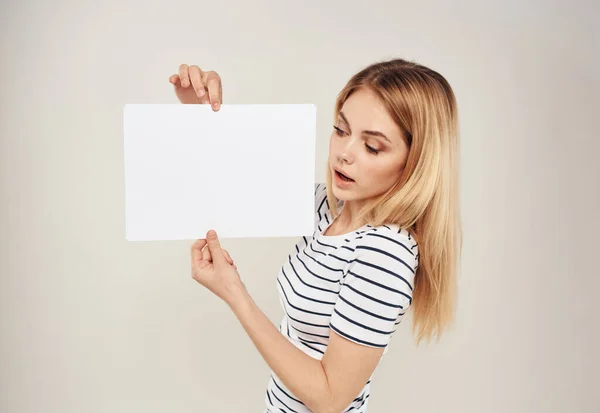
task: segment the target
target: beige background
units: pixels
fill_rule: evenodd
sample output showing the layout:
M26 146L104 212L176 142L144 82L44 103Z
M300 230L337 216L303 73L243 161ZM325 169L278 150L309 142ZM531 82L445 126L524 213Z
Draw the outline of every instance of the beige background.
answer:
M4 413L47 412L262 412L269 369L229 309L189 277L189 241L130 243L125 241L122 112L124 103L175 103L168 77L184 62L219 71L223 78L225 103L316 103L318 109L317 180L324 181L334 96L354 72L375 60L402 57L428 65L442 73L454 87L460 107L462 139L462 194L465 239L457 326L440 345L415 348L410 338L410 322L402 323L375 378L369 411L382 412L586 412L600 412L600 323L595 298L600 291L600 272L597 265L600 200L598 69L600 61L599 7L597 2L461 2L450 7L445 2L337 1L168 2L12 1L3 0L0 15L1 76L0 163L0 411ZM255 300L275 324L282 315L276 292L276 274L296 238L224 240Z

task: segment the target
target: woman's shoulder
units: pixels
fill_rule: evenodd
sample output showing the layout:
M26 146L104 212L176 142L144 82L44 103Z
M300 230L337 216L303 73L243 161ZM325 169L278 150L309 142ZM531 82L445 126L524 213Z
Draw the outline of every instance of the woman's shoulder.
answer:
M377 227L368 225L362 236L363 241L362 244L367 244L371 243L383 246L401 245L409 249L416 254L418 251L418 244L416 240L407 229L403 228L396 224L385 224Z
M329 206L327 200L327 192L326 183L317 182L315 185L315 211L320 220L329 210Z
M406 228L403 228L396 224L387 224L376 227L367 226L367 228L356 241L356 252L362 251L367 252L375 259L379 257L392 257L400 260L414 271L418 268L419 249L417 241Z
M413 245L417 245L417 241L406 228L401 227L396 224L392 224L388 223L388 224L381 225L376 227L368 225L365 234L369 234L372 236L382 236L406 243Z
M327 183L320 182L316 182L314 185L314 190L315 198L322 197L324 194L325 196L327 191L326 184Z

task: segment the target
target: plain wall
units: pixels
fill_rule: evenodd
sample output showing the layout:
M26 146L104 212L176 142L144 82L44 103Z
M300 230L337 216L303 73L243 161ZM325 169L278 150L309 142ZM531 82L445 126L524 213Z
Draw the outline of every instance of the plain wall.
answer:
M150 2L139 0L113 1L2 1L0 16L0 198L0 411L4 413L55 412L263 412L269 369L228 307L190 278L189 242L126 242L122 114L125 103L176 103L169 77L183 62L221 73L225 103L316 103L318 111L316 180L324 181L335 96L352 74L374 61L400 57L430 66L448 79L458 98L461 132L461 195L465 237L456 327L438 344L416 348L411 338L411 316L402 323L373 382L369 412L513 412L599 412L600 404L599 318L594 299L600 290L600 272L597 267L600 200L599 83L600 43L598 2L430 2L354 1ZM297 238L221 240L231 254L254 300L275 324L282 318L274 278Z

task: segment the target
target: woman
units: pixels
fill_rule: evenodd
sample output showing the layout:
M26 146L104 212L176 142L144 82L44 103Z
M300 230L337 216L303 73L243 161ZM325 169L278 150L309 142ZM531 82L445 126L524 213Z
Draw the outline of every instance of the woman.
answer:
M279 271L276 284L285 316L277 330L249 296L230 256L221 246L213 230L192 245L192 277L229 305L272 371L265 398L267 412L366 412L372 375L383 356L397 326L410 307L414 314L413 331L417 342L439 338L453 320L457 269L462 247L458 194L458 170L459 143L456 99L448 82L437 72L412 62L396 59L370 65L354 75L338 95L330 144L326 183L315 185L315 231L311 237L302 237ZM222 100L221 78L215 71L203 71L197 66L180 65L179 72L170 78L180 102L212 104L213 111L219 110Z

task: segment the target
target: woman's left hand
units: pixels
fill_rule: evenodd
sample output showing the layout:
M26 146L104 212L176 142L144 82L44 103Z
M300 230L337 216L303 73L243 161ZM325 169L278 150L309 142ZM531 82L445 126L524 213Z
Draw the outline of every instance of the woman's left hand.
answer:
M192 278L208 289L224 301L229 305L235 300L235 295L244 290L245 287L237 271L237 268L233 262L227 251L221 248L219 240L215 231L212 230L207 233L207 238L195 241L191 248L191 262Z

